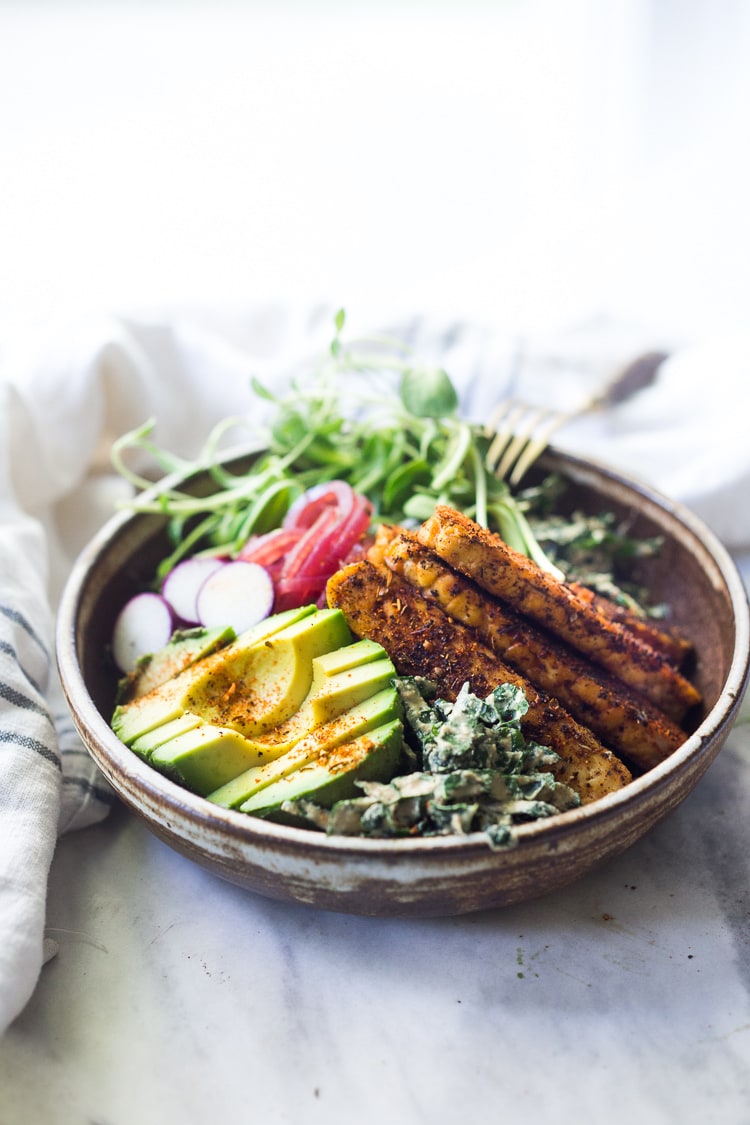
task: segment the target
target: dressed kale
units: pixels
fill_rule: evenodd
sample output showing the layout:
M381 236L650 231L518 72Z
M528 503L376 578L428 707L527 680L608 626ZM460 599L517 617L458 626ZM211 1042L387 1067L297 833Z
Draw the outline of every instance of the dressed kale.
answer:
M414 769L387 782L358 782L364 796L338 802L328 811L305 800L285 803L284 810L332 834L389 837L460 835L484 831L491 847L506 847L514 844L513 826L530 820L550 816L577 806L581 799L572 789L556 780L551 770L559 757L554 751L525 738L520 723L529 706L523 691L511 684L500 685L485 700L475 696L465 683L454 703L438 698L431 682L415 677L399 677L395 682L403 708L406 736Z

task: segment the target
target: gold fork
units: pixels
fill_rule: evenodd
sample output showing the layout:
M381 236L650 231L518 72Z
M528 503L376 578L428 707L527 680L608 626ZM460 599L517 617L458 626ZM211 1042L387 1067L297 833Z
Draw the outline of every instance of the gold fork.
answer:
M642 354L625 365L596 393L577 408L567 412L552 410L536 406L511 398L502 402L490 419L485 430L485 435L492 438L485 460L487 470L516 487L531 466L545 450L555 432L574 418L626 401L653 382L659 368L669 354L661 351L651 351Z

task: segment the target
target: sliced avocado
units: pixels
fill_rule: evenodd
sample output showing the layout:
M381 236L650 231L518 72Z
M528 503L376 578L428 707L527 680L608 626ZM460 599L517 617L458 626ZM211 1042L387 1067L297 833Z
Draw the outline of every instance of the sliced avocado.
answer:
M208 800L227 808L237 808L259 791L314 760L323 752L354 739L376 727L401 717L401 708L396 688L388 687L378 692L336 718L312 730L285 753L263 765L249 768L231 781L208 794Z
M111 724L118 737L128 745L155 728L180 717L185 710L190 710L189 695L197 680L210 678L213 669L219 669L229 661L237 661L237 657L245 657L278 633L315 615L317 611L313 605L273 615L238 636L232 643L200 660L177 675L130 702L116 707Z
M218 727L203 721L193 729L177 735L153 750L150 759L153 766L195 792L204 795L226 783L250 767L262 764L265 760L263 753L258 751L253 744L237 731L228 727Z
M186 733L194 729L203 723L202 718L194 713L185 712L178 717L153 729L133 741L130 748L145 760L150 760L151 756L156 749L175 737Z
M236 633L231 627L197 628L175 631L168 644L157 652L144 656L139 660L135 670L118 681L117 702L123 704L148 693L154 688L176 676L186 668L236 639Z
M313 688L317 683L340 673L345 672L375 660L382 659L386 654L382 646L375 641L365 638L316 658L313 679Z
M310 709L316 726L334 719L341 713L386 687L396 675L395 667L383 649L382 659L370 661L366 664L341 672L320 683L315 694L310 693Z
M268 758L276 757L292 748L298 741L317 727L332 720L389 685L396 673L392 661L378 645L382 659L371 659L366 663L346 669L345 665L346 657L342 659L342 670L327 676L320 674L322 661L339 653L328 654L313 661L313 681L309 692L297 711L289 718L264 735L252 740L258 749L266 752ZM338 651L343 654L355 646L348 646Z
M255 739L246 738L234 728L210 723L196 712L184 712L179 718L155 728L134 741L132 749L150 762L156 768L181 781L196 792L205 793L217 789L250 767L262 765L281 756L315 728L345 712L387 686L395 674L394 666L381 647L369 645L365 651L357 643L312 659L312 686L306 698L292 716L265 735ZM328 676L323 673L330 668L345 669ZM356 664L366 650L368 658L367 663ZM377 651L383 655L380 660L370 659ZM358 654L352 655L349 649L359 649ZM328 659L343 653L337 661Z
M397 769L402 746L403 728L401 720L393 720L370 731L353 740L323 751L316 760L299 768L261 790L241 805L240 811L271 819L294 821L294 817L284 812L281 807L284 802L302 798L330 808L335 802L357 796L356 782L362 780L389 781Z
M352 638L346 619L339 610L322 609L280 631L248 650L232 652L233 645L226 650L227 660L213 663L203 674L200 670L187 694L185 708L200 714L211 724L231 727L248 737L258 737L286 720L297 711L311 689L314 660L324 653L334 651L350 643Z

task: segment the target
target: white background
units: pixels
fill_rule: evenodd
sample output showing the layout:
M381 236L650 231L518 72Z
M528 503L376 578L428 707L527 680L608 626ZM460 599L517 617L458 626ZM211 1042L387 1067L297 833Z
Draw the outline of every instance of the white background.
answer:
M746 323L749 280L750 5L740 0L387 0L243 2L14 2L0 3L0 332L42 331L49 318L88 309L161 308L176 303L240 304L270 298L324 299L360 311L371 308L467 317L505 328L557 326L600 313L683 336L723 333Z

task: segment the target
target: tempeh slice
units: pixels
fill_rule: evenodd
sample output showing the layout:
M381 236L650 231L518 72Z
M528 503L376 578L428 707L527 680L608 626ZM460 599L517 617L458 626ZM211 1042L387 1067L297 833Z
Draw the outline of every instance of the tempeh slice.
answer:
M619 623L610 620L566 585L542 569L534 562L508 546L499 536L487 531L463 515L445 506L437 506L434 514L416 532L420 542L433 550L451 566L473 580L486 591L502 599L645 696L674 721L680 722L691 707L699 703L701 698L696 688L659 653L643 642Z
M473 692L483 698L503 682L523 688L530 707L521 724L528 737L555 750L560 759L554 774L577 792L585 803L622 788L632 778L628 769L613 753L604 748L592 732L579 724L556 702L498 659L488 648L477 641L473 631L451 620L438 606L426 600L420 592L388 571L365 561L346 566L329 579L327 590L328 605L342 610L354 634L382 643L400 674L426 677L436 683L440 696L453 701L466 681Z
M390 544L401 532L401 528L388 524L380 523L377 528L372 542L369 546L366 552L365 557L376 565L383 565L385 554Z
M479 639L537 687L556 697L575 719L592 730L608 745L640 770L648 770L661 761L685 740L684 732L647 700L526 619L481 590L466 577L455 572L433 552L421 545L413 533L403 532L393 538L383 553L384 562L393 571L438 604L453 619L475 630Z
M682 668L694 649L691 641L668 628L661 628L651 619L638 616L635 612L576 582L570 582L570 587L574 592L597 608L605 617L618 622L664 656L675 667Z

